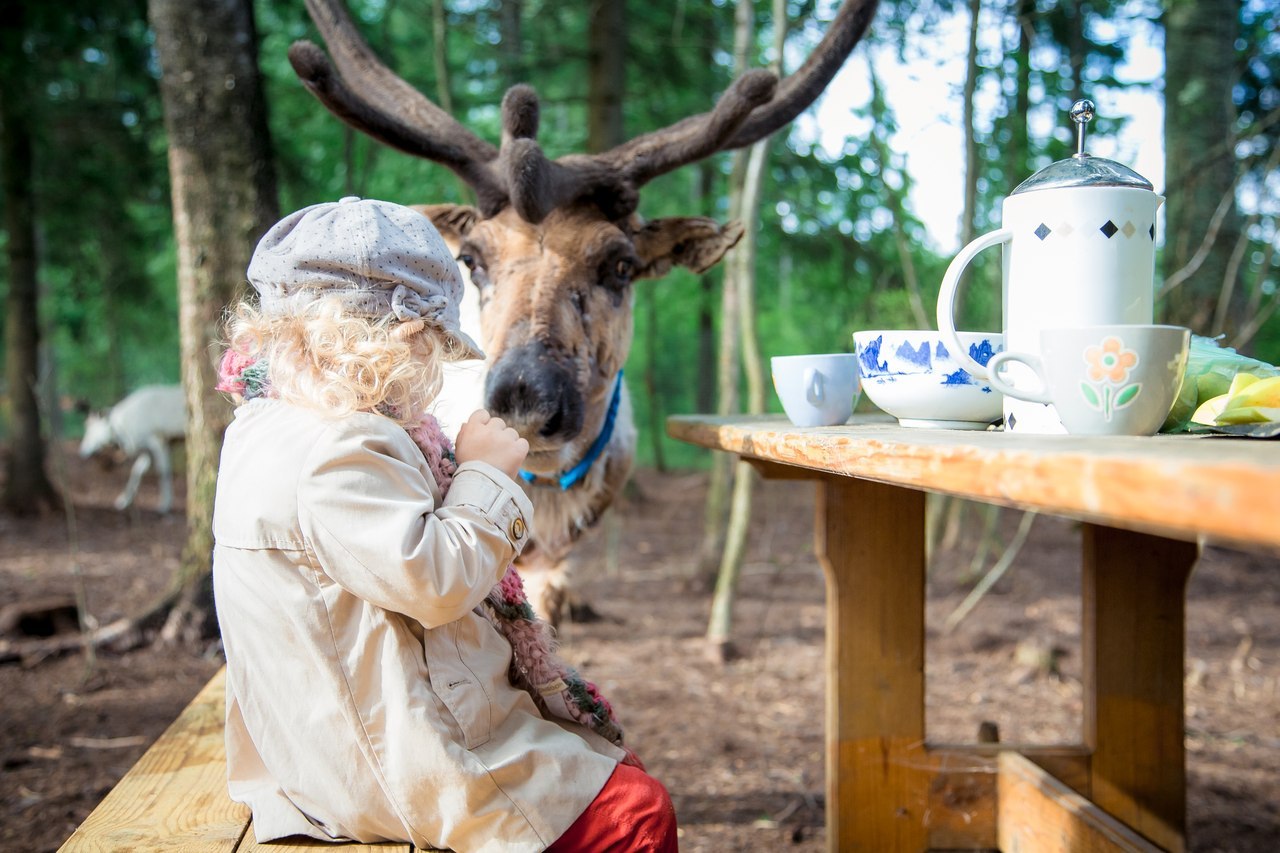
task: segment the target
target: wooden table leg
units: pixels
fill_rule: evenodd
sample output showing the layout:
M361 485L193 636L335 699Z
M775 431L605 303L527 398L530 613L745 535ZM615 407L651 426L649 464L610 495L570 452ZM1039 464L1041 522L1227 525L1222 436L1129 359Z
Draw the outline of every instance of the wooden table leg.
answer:
M930 778L925 751L924 670L924 605L925 583L924 493L853 478L826 477L817 483L816 552L827 577L827 698L826 825L829 851L920 851L927 848L926 811Z
M1184 735L1185 588L1198 553L1196 544L1086 524L1083 542L1083 614L1084 738L1092 751L1089 794L1092 801L1166 850L1185 850L1186 781Z

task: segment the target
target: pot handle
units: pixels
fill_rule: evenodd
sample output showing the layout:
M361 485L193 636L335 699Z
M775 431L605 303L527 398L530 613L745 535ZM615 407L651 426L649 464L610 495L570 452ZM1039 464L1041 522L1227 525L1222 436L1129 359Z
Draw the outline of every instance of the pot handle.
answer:
M992 356L987 365L989 375L987 379L993 389L1001 394L1028 401L1052 405L1052 399L1050 395L1042 361L1031 353L1003 352ZM1008 362L1017 362L1025 365L1033 371L1041 384L1041 388L1034 390L1018 389L1009 384L1001 375L1001 368Z
M937 306L937 323L940 331L959 364L975 378L988 379L988 369L970 357L966 347L962 345L955 328L954 321L955 302L961 273L978 253L987 248L1010 241L1014 235L1011 229L998 229L973 240L960 251L949 265L941 284Z

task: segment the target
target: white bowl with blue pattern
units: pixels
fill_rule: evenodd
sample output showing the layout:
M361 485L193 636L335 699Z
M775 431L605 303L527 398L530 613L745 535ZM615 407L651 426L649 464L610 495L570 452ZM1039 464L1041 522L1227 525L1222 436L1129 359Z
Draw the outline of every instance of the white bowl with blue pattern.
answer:
M897 418L903 427L963 429L983 429L1002 418L1002 396L985 380L975 378L954 359L940 333L926 330L875 330L857 332L853 334L862 386L865 393L878 407ZM984 366L995 353L1003 351L1003 337L1000 333L960 332L959 337L973 359Z

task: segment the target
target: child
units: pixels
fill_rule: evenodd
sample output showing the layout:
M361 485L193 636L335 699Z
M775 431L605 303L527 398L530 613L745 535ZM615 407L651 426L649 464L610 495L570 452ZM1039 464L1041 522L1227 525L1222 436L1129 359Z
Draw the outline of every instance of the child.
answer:
M458 433L456 455L426 410L439 386L442 361L484 357L457 324L462 277L430 220L398 204L348 198L299 210L273 227L258 244L247 273L259 301L236 306L220 387L246 400L226 433L214 506L214 588L227 661L226 735L231 796L251 806L258 842L297 834L321 839L398 840L459 851L675 851L675 816L666 792L625 748L608 702L556 658L508 566L528 541L529 501L513 480L529 446L500 420L478 410Z

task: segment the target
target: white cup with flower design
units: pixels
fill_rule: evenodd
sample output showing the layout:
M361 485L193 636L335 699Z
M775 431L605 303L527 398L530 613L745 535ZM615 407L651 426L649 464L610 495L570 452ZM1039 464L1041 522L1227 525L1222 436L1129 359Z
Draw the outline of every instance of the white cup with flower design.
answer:
M1043 329L1040 333L1040 353L1010 352L995 354L988 364L989 382L996 391L1019 399L1053 405L1068 433L1082 435L1153 435L1161 428L1177 396L1185 372L1190 338L1189 329L1180 326L1128 324ZM1010 362L1025 365L1040 387L1030 387L1027 370L1020 372L1016 385L1008 382L1001 369Z

